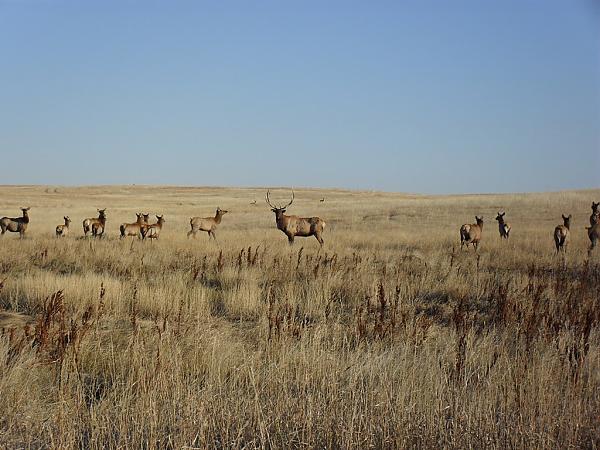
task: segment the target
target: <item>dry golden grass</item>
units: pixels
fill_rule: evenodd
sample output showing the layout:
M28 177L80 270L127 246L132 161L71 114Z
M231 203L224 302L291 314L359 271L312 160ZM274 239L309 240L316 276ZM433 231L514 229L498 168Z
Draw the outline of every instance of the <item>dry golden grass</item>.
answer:
M586 232L591 201L600 199L600 190L549 194L430 196L338 191L298 190L290 214L322 216L327 222L322 251L314 238L298 239L293 248L275 227L274 216L264 204L263 189L136 187L4 187L0 204L0 215L17 216L19 206L32 206L27 240L8 233L0 241L0 447L105 448L377 447L381 448L448 447L533 448L596 447L600 444L600 346L599 326L600 250L588 260ZM119 223L133 221L137 211L164 214L166 221L159 242L119 241ZM213 242L204 234L187 241L189 216L210 216L218 205L228 210ZM479 253L459 251L459 226L474 219L476 213L486 220ZM564 212L573 214L571 243L565 258L555 256L552 235ZM82 239L82 220L107 207L107 238L100 240ZM512 228L510 241L501 242L494 216L502 208ZM70 237L54 239L54 229L65 215L72 217ZM288 199L288 190L274 190L272 199Z

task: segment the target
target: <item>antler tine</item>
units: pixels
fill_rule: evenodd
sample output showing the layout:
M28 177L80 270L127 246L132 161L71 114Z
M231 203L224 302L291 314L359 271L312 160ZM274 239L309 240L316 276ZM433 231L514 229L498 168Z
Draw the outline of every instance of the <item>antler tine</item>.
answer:
M276 208L275 209L277 208L271 204L269 196L270 190L268 190L266 196L266 201L268 205L272 208Z
M293 188L292 191L292 197L289 203L284 207L282 208L284 209L288 207L293 203L295 195L294 192Z

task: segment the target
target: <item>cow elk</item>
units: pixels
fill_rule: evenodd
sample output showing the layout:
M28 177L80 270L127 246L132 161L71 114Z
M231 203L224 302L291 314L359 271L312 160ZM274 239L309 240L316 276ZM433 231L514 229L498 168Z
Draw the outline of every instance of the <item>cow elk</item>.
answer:
M143 239L143 237L145 232L149 225L149 219L150 213L145 213L141 215L143 216L142 223L140 230L140 234Z
M13 232L18 232L21 239L25 237L24 236L26 231L30 220L28 214L30 207L25 208L21 208L22 213L22 217L12 218L7 217L3 217L0 221L1 235L5 235L6 231Z
M270 201L270 192L267 190L266 199L267 203L275 214L277 227L280 230L287 236L290 245L293 244L295 237L307 237L314 236L322 247L324 243L322 236L326 224L324 220L318 217L303 218L298 216L285 214L287 208L292 205L294 198L294 192L292 189L292 197L289 203L284 206L275 206Z
M504 218L505 214L505 212L498 212L498 213L495 219L498 221L499 230L500 236L503 239L508 239L511 228L510 224L506 223Z
M120 237L121 239L125 238L129 236L138 236L138 238L142 238L142 233L143 217L142 213L136 213L137 220L133 223L124 223L120 225Z
M590 217L590 226L592 227L598 223L600 223L600 202L592 202L592 213Z
M69 231L69 226L71 222L71 220L68 215L63 217L64 221L64 224L60 224L56 226L55 233L56 231L56 237L66 237Z
M556 248L557 255L561 249L565 254L568 243L570 239L570 225L571 215L567 216L566 217L563 213L562 217L563 221L563 225L559 225L555 227L554 234L554 240Z
M482 236L483 222L483 217L475 216L476 220L476 224L465 224L461 226L460 230L461 246L461 251L464 245L466 245L468 250L468 245L472 244L476 252Z
M156 215L157 220L158 221L154 224L149 225L143 229L142 239L144 240L147 238L151 240L158 240L165 220L163 215Z
M188 238L192 235L195 239L197 231L203 231L207 232L209 236L216 240L215 232L222 220L223 215L229 211L220 209L218 206L214 217L207 217L203 218L199 217L194 217L190 218L190 222L191 230L187 233Z
M103 210L98 209L98 218L88 218L83 221L83 227L84 235L87 236L91 233L92 236L97 237L102 237L106 223L106 208L102 209Z
M597 244L600 239L600 222L598 222L593 225L589 227L586 227L590 241L590 246L588 250L588 256L590 256L592 251L593 251Z

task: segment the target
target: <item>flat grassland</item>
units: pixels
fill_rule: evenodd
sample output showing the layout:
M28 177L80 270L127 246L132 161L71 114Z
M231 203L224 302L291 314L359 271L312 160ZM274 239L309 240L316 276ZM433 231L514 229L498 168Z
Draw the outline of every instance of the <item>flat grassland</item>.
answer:
M0 216L20 216L20 206L32 206L26 240L8 232L0 241L0 447L105 448L341 448L412 448L416 447L491 448L594 448L600 446L600 248L588 260L586 230L592 200L600 201L600 190L540 194L428 196L334 190L298 189L289 214L322 217L327 223L322 250L314 238L298 238L291 248L264 201L265 189L191 188L138 186L70 188L4 185L0 199ZM164 214L166 221L159 241L118 240L119 223L133 221L137 211ZM217 206L228 210L213 242L205 233L187 240L190 216L212 216ZM474 222L475 214L485 216L480 252L460 251L459 227ZM552 233L563 213L572 215L572 240L565 257L555 255ZM107 208L107 236L99 240L82 238L82 219L96 216L96 208ZM501 208L512 225L511 239L501 242L495 217ZM70 237L55 239L54 230L65 214L72 218ZM289 198L289 189L274 189L271 200L284 204Z

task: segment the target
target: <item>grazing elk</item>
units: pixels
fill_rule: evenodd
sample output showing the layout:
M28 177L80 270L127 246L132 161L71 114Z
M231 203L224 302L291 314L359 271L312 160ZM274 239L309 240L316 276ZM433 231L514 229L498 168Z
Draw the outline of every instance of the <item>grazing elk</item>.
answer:
M143 222L143 217L142 213L136 213L137 220L133 223L124 223L119 226L120 232L120 238L122 239L129 236L138 236L138 238L142 238L141 233Z
M596 203L597 202L592 202L592 213L590 217L590 224L592 227L598 223L600 222L600 202Z
M463 245L467 245L467 250L469 244L473 244L474 248L477 252L478 246L482 236L483 222L483 217L475 216L476 220L476 224L465 224L461 226L460 230L461 246L462 251Z
M325 202L325 198L324 197L320 199L320 203L324 203Z
M99 214L97 218L86 218L83 222L83 229L85 237L90 233L95 237L103 235L106 222L106 208L101 210L99 209L97 210Z
M322 236L326 223L325 221L318 217L303 218L295 215L285 215L286 209L294 202L294 192L292 189L292 197L289 203L282 207L271 204L269 196L270 192L267 190L266 199L267 203L275 214L277 227L280 230L288 237L289 245L293 244L295 236L304 237L314 236L322 247L324 243Z
M67 235L69 231L69 226L71 222L71 220L68 215L63 217L64 221L64 224L60 224L56 226L55 233L56 231L56 237L63 237Z
M593 251L597 244L600 239L600 222L598 222L593 225L589 227L586 227L591 244L588 250L588 255L589 257L592 251Z
M563 221L563 225L559 225L555 227L554 234L554 240L556 248L557 255L561 249L565 253L570 237L570 225L571 215L568 216L562 215Z
M21 208L22 213L22 217L14 218L4 217L0 219L0 223L1 235L5 235L6 231L13 232L18 232L21 239L23 238L27 229L30 220L28 214L30 207L25 208Z
M505 214L505 212L498 212L496 218L494 219L498 221L498 222L500 237L503 239L508 239L511 228L510 224L506 223L504 218Z
M154 239L158 240L165 220L163 215L156 215L157 220L158 221L154 224L149 225L143 229L142 234L142 239L145 240L146 238L150 239Z
M203 218L199 217L194 217L190 218L190 222L191 230L187 233L188 239L192 234L195 239L197 231L203 231L207 232L209 236L216 240L215 232L222 219L222 216L228 212L227 210L223 210L217 207L216 212L214 217L207 217Z

